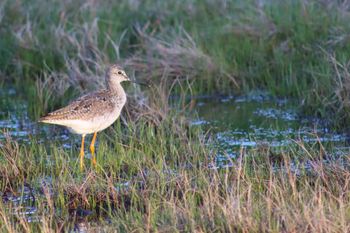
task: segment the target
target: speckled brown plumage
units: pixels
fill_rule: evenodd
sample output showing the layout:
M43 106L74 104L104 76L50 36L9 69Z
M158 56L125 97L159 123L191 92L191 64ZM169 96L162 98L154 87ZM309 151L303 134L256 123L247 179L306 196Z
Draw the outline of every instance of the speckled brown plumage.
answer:
M88 120L93 118L105 112L112 112L116 108L121 108L123 104L123 98L112 92L108 90L103 90L96 92L92 93L82 96L76 100L72 102L67 106L52 112L45 116L39 119L39 122L49 121L53 122L63 120Z

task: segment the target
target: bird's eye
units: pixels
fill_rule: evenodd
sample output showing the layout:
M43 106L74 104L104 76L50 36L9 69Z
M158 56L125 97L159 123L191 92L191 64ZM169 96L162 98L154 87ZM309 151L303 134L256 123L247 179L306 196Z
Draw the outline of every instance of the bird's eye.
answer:
M118 71L118 74L121 75L123 73L120 71Z

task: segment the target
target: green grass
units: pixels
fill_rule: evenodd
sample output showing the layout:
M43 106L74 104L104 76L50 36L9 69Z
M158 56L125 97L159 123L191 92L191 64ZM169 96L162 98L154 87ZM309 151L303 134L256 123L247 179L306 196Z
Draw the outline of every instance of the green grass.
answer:
M58 141L43 141L44 135L33 136L28 143L19 143L14 139L0 140L0 189L4 197L6 193L20 198L26 184L35 191L36 201L29 204L36 207L40 222L29 223L21 213L25 205L11 206L10 202L0 201L0 228L2 232L54 232L71 230L77 221L88 220L94 230L129 232L157 231L162 232L349 232L349 175L348 158L327 158L323 147L318 143L310 147L300 143L281 150L262 148L243 150L231 168L210 169L215 153L203 140L201 131L189 127L182 115L182 110L192 109L185 96L203 94L238 94L256 90L265 90L274 95L292 98L300 103L301 114L314 115L330 120L336 128L346 130L350 119L349 103L350 79L348 64L350 48L348 41L349 17L342 4L323 1L272 1L259 5L257 1L215 1L211 0L171 1L137 1L125 0L117 2L71 1L8 1L0 2L0 86L14 86L20 98L28 103L28 110L33 121L43 114L64 104L74 97L95 88L102 83L105 70L112 62L125 66L130 77L152 83L151 89L128 87L129 98L124 115L127 126L118 122L114 127L99 135L98 170L90 169L90 159L85 159L86 171L78 170L78 146L72 141L72 149L67 149ZM91 215L84 217L74 215L76 209L92 211ZM136 96L146 96L144 105ZM1 104L6 110L7 100L1 100ZM169 99L170 95L182 96L178 99ZM303 168L311 164L311 169ZM298 172L292 169L300 167Z
M107 64L117 62L126 66L130 72L135 71L136 78L152 80L156 85L162 77L170 86L175 78L183 83L192 82L192 94L225 93L239 93L257 89L264 89L278 96L289 96L297 99L304 104L307 114L316 114L323 117L334 110L333 99L337 107L337 122L349 118L348 110L343 108L344 99L334 99L334 93L340 88L336 81L336 70L329 57L334 56L345 68L350 50L347 34L349 17L341 4L302 0L281 2L274 1L258 4L254 1L229 1L225 2L205 1L179 1L175 2L151 1L124 1L116 3L86 3L82 1L67 2L17 1L6 1L2 3L2 28L0 32L0 68L10 82L21 88L24 82L32 87L36 81L60 74L66 74L66 83L89 82L83 77L87 74L102 76ZM64 88L53 94L57 97L66 92ZM35 118L46 109L34 112ZM347 77L342 77L341 82L346 82ZM35 91L23 89L31 94ZM180 92L176 86L175 93ZM31 104L36 100L29 99ZM337 127L343 126L343 121Z
M20 213L23 209L11 207L11 202L3 202L0 207L0 224L2 232L32 231L53 232L72 229L75 223L83 220L89 222L89 229L126 232L135 231L141 232L152 231L180 231L259 232L263 231L276 232L286 231L331 232L345 232L349 230L349 185L348 158L334 158L324 157L325 152L319 144L308 146L300 143L283 150L268 148L243 151L230 168L212 169L215 152L209 152L193 130L188 131L181 125L166 121L157 127L150 125L135 125L131 123L126 127L120 124L100 135L97 153L98 157L98 170L90 169L90 160L85 158L86 170L80 172L78 161L78 148L70 149L63 149L59 142L40 143L34 138L26 145L20 145L9 138L3 142L0 152L1 189L19 197L24 184L30 185L35 192L36 201L30 204L38 209L34 216L39 216L40 222L28 223ZM80 211L92 211L86 218L73 215L76 209ZM311 168L305 168L311 162ZM19 212L10 213L12 209ZM326 166L324 159L328 161Z

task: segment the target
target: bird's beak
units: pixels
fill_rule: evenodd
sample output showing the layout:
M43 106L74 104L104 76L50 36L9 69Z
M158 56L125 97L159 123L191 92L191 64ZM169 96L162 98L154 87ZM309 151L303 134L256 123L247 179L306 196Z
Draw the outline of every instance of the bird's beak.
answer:
M149 87L150 85L146 83L141 82L128 79L130 80L130 82L141 85Z

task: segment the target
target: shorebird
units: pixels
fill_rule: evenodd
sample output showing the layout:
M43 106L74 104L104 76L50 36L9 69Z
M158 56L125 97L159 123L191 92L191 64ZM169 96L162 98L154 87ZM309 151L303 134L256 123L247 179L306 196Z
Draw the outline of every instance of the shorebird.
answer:
M96 166L97 163L95 155L95 142L97 135L97 133L105 129L114 123L120 115L122 109L126 102L126 95L121 83L124 81L131 81L128 77L123 69L117 65L112 65L108 70L106 74L106 89L101 90L84 95L72 102L67 106L47 114L47 115L39 119L39 122L66 126L71 132L82 135L82 138L80 152L80 169L82 170L84 166L84 147L85 135L94 133L90 146L92 166Z

